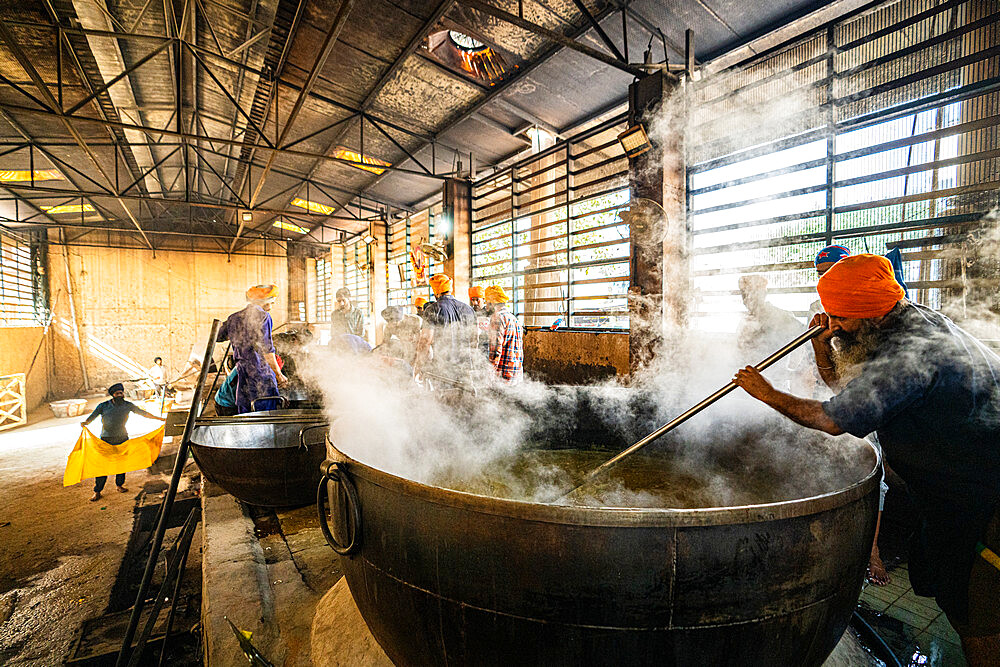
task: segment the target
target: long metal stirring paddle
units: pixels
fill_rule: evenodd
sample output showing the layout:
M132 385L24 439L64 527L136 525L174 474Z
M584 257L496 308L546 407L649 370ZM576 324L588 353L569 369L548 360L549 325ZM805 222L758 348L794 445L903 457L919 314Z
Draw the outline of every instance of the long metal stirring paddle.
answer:
M729 383L669 422L622 451L587 474L581 483L572 489L556 497L548 502L554 502L562 499L592 482L621 460L649 444L658 438L681 424L735 389L737 385L731 381ZM818 335L825 328L818 325L811 328L754 366L758 371L762 371L769 367L806 342Z

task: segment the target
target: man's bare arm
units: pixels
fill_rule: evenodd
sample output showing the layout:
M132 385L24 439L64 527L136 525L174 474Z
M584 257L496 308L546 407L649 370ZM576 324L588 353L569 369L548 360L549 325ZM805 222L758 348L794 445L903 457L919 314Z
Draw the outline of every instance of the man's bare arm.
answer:
M810 327L818 325L824 326L825 330L811 340L818 372L825 384L834 391L838 390L840 386L840 380L833 357L833 353L831 344L832 332L829 327L829 316L825 313L817 313L810 322Z
M742 387L747 393L768 405L790 419L801 425L835 435L839 435L845 432L824 412L821 401L799 397L777 390L752 366L739 370L733 380L736 385Z

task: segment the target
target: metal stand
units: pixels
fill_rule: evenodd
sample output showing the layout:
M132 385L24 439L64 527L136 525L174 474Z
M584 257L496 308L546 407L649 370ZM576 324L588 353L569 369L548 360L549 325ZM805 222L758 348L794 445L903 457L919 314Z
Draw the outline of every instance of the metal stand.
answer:
M148 559L117 660L116 667L125 667L126 663L136 664L134 660L130 663L129 658L131 646L145 603L146 596L162 545L169 517L175 498L180 478L187 459L190 435L201 408L201 395L208 374L217 336L221 323L217 318L213 322L202 365L181 439L180 446L177 452L170 484L164 497L157 526L153 538Z

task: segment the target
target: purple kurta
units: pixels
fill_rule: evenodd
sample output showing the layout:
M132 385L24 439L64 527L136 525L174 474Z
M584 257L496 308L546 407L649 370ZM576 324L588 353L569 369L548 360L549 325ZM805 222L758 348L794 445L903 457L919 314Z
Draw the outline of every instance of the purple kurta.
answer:
M263 355L275 352L272 339L272 317L259 306L250 303L242 310L230 315L219 330L218 341L231 341L233 354L237 364L236 397L236 409L238 414L250 412L252 401L259 398L279 395L276 377ZM278 403L275 399L270 401L257 401L256 410L268 410L277 409Z

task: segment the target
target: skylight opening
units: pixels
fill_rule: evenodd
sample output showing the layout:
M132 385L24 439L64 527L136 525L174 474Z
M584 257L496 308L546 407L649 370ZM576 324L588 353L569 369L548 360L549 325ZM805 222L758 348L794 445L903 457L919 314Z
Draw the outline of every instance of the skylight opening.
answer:
M301 198L296 198L292 200L291 205L308 210L310 212L322 215L330 215L335 211L335 207L321 203L309 201Z
M343 160L351 162L354 167L380 175L387 170L381 167L390 167L391 163L341 147L334 150L334 157Z
M278 220L273 223L274 227L301 234L306 234L309 230L293 223L282 220Z
M66 214L89 212L93 212L96 210L89 204L65 204L61 205L52 205L46 206L44 205L40 207L42 210L51 215Z
M55 169L47 170L0 170L0 182L7 183L58 180L64 180L61 174Z

